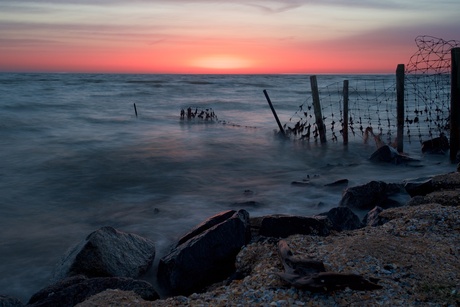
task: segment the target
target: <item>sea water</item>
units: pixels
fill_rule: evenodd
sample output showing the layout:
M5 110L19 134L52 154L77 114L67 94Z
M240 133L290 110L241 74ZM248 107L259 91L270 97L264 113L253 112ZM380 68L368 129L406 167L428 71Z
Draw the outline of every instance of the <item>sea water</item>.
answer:
M267 89L282 124L286 123L311 94L308 75L167 75L2 73L0 80L0 293L17 297L25 303L33 293L48 285L55 265L68 248L82 240L91 232L103 226L112 226L122 231L135 233L153 240L157 247L156 263L179 236L208 217L225 210L245 208L252 216L275 214L316 215L338 205L345 186L326 188L325 184L348 178L350 187L373 180L395 182L452 171L454 167L448 160L448 156L422 156L417 142L405 146L405 152L421 160L416 166L371 164L367 159L376 148L373 144L364 144L361 136L351 137L349 146L343 146L341 139L321 145L313 141L287 140L276 134L278 127L262 91ZM212 110L218 118L211 119L181 119L179 111L188 109ZM362 76L318 76L318 83L340 82ZM310 182L304 185L292 185L293 181ZM393 75L374 77L392 80Z

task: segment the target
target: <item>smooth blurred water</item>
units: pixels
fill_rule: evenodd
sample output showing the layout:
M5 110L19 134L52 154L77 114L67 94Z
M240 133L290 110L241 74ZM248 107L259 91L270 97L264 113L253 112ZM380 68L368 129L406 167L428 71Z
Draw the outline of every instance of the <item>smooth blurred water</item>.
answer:
M176 238L206 218L223 210L245 208L253 216L277 213L311 215L326 211L338 204L344 187L332 188L323 185L347 177L350 186L376 180L399 182L405 179L447 172L454 169L446 156L421 156L419 144L406 145L406 152L422 160L416 166L372 165L367 159L375 149L375 145L364 145L361 137L351 138L349 147L331 141L322 146L316 143L281 139L274 132L277 126L262 91L267 89L282 122L286 123L308 96L310 86L308 76L298 75L107 75L85 74L0 74L0 293L18 297L25 303L31 295L48 284L54 266L67 249L100 227L109 225L123 231L139 234L155 241L158 248L157 261ZM180 120L180 110L189 106L214 109L219 121ZM357 76L318 76L318 82L332 83ZM307 186L295 186L290 183L308 178L312 183ZM257 202L258 206L243 205L251 201ZM134 112L133 103L137 106L138 118Z

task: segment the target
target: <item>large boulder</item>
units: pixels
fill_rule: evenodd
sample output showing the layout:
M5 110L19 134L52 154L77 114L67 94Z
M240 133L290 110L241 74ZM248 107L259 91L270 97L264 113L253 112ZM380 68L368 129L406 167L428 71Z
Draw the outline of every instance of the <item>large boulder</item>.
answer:
M272 216L267 216L261 219L259 235L267 237L285 238L289 236L297 234L312 235L317 235L324 236L329 235L332 228L332 222L325 216L315 216L311 217L284 215L270 215Z
M167 292L174 295L187 295L192 293L201 291L207 286L215 282L220 281L228 277L235 269L234 264L236 256L242 247L250 241L250 234L249 213L244 210L235 211L231 210L219 214L207 220L196 227L186 235L180 239L178 245L171 250L169 254L160 259L158 270L158 280L160 285Z
M151 284L145 281L128 278L112 277L108 277L88 278L82 275L78 275L64 279L39 291L30 298L27 306L34 307L63 306L73 306L84 301L88 298L107 289L119 289L125 291L133 291L145 300L153 301L159 298L159 296Z
M24 306L20 300L16 298L5 295L0 295L0 307L22 307Z
M352 209L369 210L377 206L384 208L402 206L396 201L388 197L394 194L401 193L403 190L401 186L397 184L390 184L380 181L372 181L366 184L349 188L345 190L339 205L340 206L348 207Z
M102 227L89 235L83 241L68 251L56 268L54 274L54 282L64 278L81 274L90 277L126 277L137 278L146 272L151 265L155 256L155 244L151 241L134 234L126 233L117 230L111 227Z
M357 229L362 227L362 224L359 218L352 210L347 207L337 207L333 208L327 212L319 214L322 216L326 216L332 223L332 229L337 230L335 231L352 230Z

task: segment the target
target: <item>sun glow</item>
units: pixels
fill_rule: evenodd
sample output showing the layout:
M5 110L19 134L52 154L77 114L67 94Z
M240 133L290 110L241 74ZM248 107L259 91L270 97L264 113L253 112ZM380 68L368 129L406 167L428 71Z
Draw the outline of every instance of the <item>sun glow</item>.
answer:
M246 59L235 56L227 55L216 55L212 56L208 56L195 59L191 61L191 66L202 68L211 69L237 69L248 68L252 65L251 61Z

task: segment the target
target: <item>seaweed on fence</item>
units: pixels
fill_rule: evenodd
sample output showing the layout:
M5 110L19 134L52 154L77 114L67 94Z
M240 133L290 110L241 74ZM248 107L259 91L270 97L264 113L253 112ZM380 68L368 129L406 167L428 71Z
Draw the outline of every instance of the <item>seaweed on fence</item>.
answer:
M218 119L212 108L207 108L189 107L185 110L186 109L181 109L180 116L181 119L186 119L190 120L195 119L208 120L213 121L213 120L217 121Z

